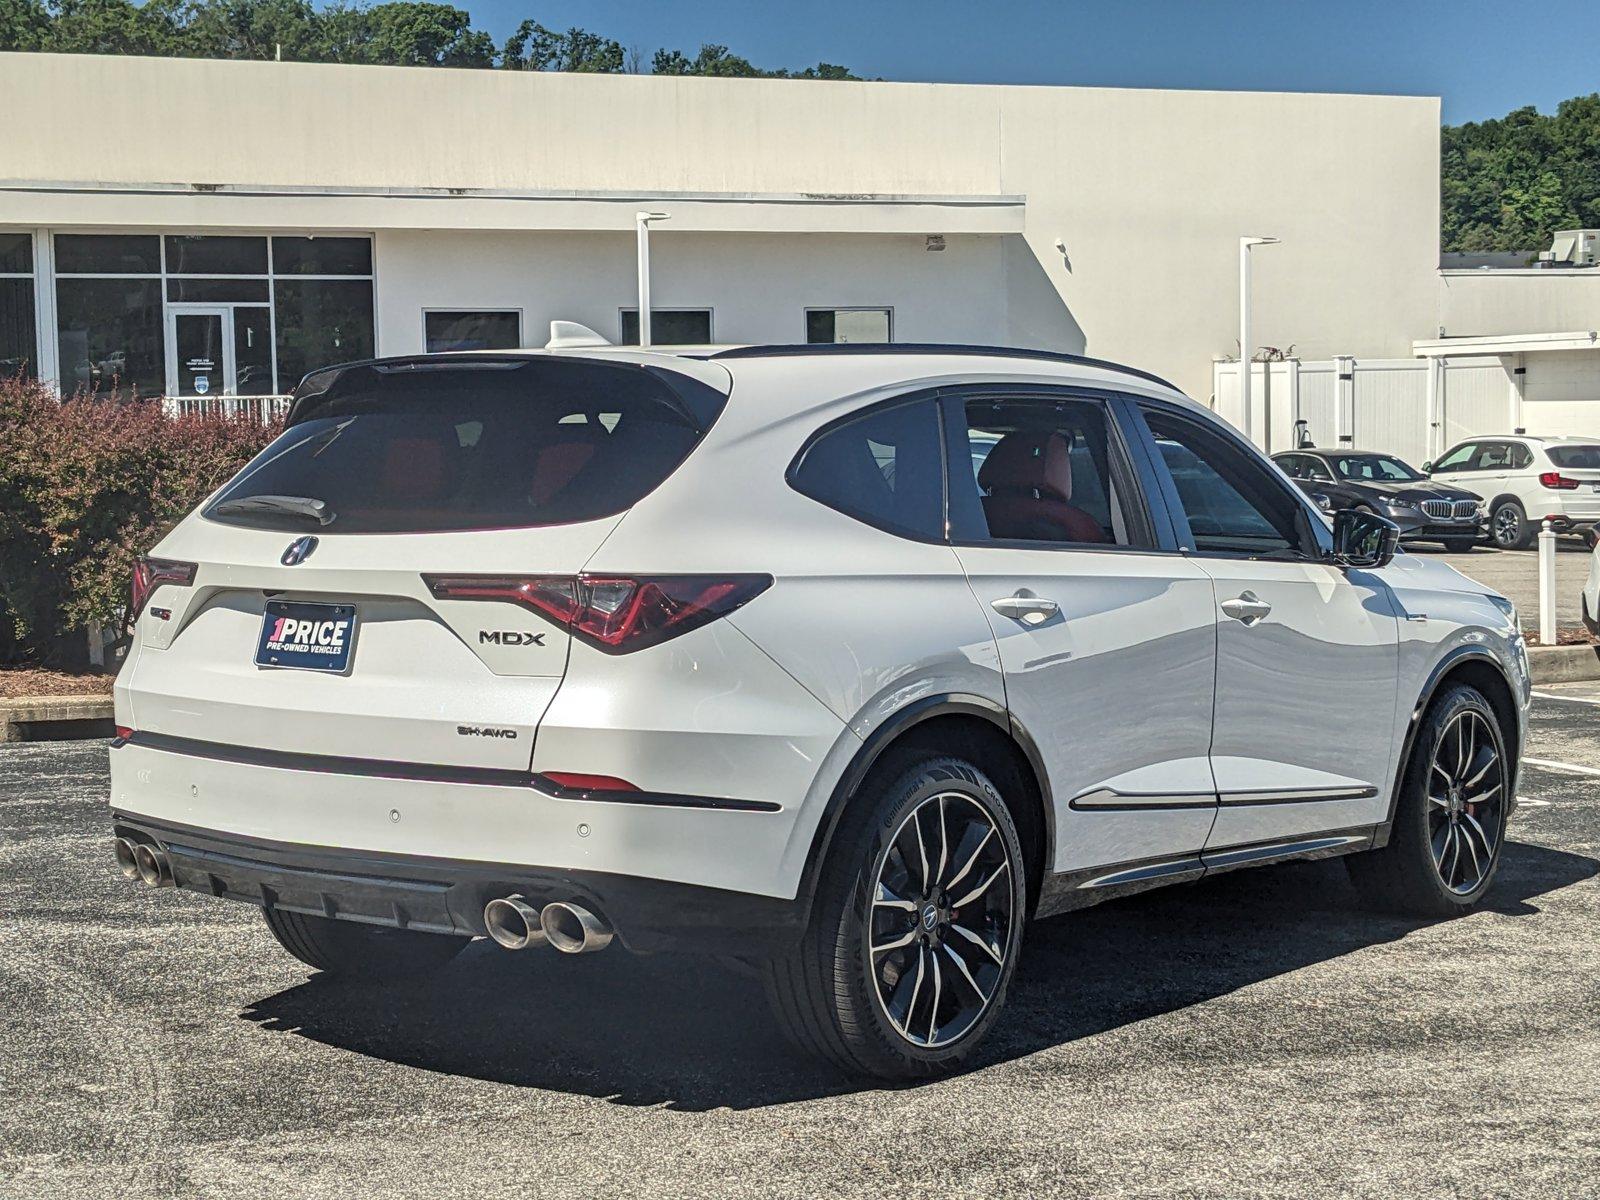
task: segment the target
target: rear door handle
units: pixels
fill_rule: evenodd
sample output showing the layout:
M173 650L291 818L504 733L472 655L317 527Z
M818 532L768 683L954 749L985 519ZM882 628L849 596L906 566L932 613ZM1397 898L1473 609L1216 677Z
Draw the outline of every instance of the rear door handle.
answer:
M1236 598L1222 602L1220 607L1227 616L1240 622L1247 626L1251 626L1265 617L1271 612L1271 605L1255 596L1253 592L1247 591Z
M1038 624L1059 613L1059 604L1054 600L1038 596L1024 587L1012 595L993 600L990 605L997 613L1030 624Z

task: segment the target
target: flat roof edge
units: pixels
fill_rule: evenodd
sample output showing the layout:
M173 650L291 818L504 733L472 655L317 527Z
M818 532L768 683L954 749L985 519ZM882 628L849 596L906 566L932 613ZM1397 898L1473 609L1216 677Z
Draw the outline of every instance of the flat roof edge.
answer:
M1026 205L1026 194L943 194L816 192L788 193L662 191L539 190L468 187L429 187L185 182L142 182L0 179L0 190L8 191L178 195L218 195L267 196L291 195L460 200L480 197L493 199L564 202L576 201L630 204L663 201L734 204L833 205L929 205L963 207L1021 207Z

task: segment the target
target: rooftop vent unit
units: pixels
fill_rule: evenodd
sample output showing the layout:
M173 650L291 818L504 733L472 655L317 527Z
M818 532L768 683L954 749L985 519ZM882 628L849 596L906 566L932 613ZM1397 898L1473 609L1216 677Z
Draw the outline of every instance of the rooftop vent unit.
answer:
M1600 230L1590 229L1555 231L1549 262L1556 267L1593 267L1597 265L1597 256L1600 252ZM1539 257L1544 261L1544 254Z

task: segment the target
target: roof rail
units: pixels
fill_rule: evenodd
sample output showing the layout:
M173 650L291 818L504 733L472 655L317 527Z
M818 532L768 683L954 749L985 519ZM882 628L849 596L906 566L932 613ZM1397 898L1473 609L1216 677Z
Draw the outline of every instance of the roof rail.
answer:
M710 360L791 356L868 355L897 354L928 354L987 356L1040 360L1110 370L1144 379L1175 391L1181 390L1168 381L1150 372L1110 361L1074 354L1037 349L960 344L920 343L819 343L815 344L759 345L736 347L715 352L705 356Z

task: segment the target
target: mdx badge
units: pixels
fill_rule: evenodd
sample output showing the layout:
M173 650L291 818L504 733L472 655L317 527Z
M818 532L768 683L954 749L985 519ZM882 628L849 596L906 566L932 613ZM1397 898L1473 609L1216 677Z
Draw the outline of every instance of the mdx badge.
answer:
M480 630L479 635L480 644L490 644L508 646L544 645L544 634L520 631Z
M318 544L318 538L311 536L302 536L290 544L283 553L280 559L281 565L290 566L297 565L305 561L314 551Z

